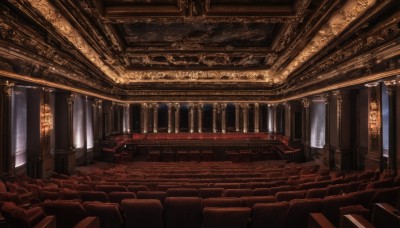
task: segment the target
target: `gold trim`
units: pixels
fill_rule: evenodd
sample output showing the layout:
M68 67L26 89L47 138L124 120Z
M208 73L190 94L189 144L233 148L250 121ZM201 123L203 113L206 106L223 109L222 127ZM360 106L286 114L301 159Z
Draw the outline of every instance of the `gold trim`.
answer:
M348 0L330 19L326 25L321 28L317 35L313 37L303 50L291 61L287 67L278 72L271 70L237 71L201 71L197 70L191 71L170 71L166 72L148 71L131 71L123 70L121 66L115 66L111 68L104 62L99 54L94 50L68 21L52 4L49 0L27 0L35 9L41 13L44 18L48 21L56 28L58 32L71 42L81 53L95 65L106 75L116 83L127 84L142 81L151 82L174 81L178 81L182 80L187 81L193 80L198 81L206 81L214 82L230 80L239 82L242 81L248 81L274 83L278 84L283 82L290 74L313 56L320 51L331 41L347 28L351 23L362 15L369 8L374 4L376 0ZM115 72L118 68L122 72Z
M283 99L266 101L263 103L273 104L283 103L291 100L295 100L314 95L321 94L334 90L338 90L344 88L356 85L362 85L368 82L380 80L398 75L400 75L400 69L393 70L380 73L372 74L365 77L331 85L324 88L315 90L297 95L288 97L284 97ZM125 103L130 104L146 102L159 103L171 103L171 101L166 101L132 100L124 100L116 99L112 97L103 95L85 90L77 89L73 87L51 82L45 80L33 78L29 76L24 76L2 70L0 70L0 75L5 77L24 81L38 84L54 88L61 89L69 91L74 92L93 97L111 101L119 103ZM173 100L172 103L180 103L178 102L187 103L193 102L198 103L215 103L215 100L195 100L189 101L183 100L181 101L177 100ZM217 101L223 103L223 102L236 103L262 103L260 100L250 100L246 101L238 100L231 100L227 101Z

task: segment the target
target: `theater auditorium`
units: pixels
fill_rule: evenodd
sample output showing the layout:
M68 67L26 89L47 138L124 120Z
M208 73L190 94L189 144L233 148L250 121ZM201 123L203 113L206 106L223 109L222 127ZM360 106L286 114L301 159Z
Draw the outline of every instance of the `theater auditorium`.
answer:
M0 5L0 227L83 228L263 228L400 227L400 73L400 1L396 0L1 0Z

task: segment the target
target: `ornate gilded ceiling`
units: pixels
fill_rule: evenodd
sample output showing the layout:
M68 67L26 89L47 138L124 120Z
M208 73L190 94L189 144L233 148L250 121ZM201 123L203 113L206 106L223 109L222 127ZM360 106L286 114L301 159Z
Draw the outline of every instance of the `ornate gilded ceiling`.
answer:
M244 100L247 95L260 99L304 92L313 87L336 80L340 82L346 78L346 72L365 72L366 63L385 64L391 58L398 58L400 53L388 44L398 39L399 2L394 0L181 0L9 0L0 5L3 13L0 17L0 52L4 61L2 68L15 68L13 62L17 61L22 65L31 65L17 68L19 73L27 73L49 81L74 85L114 96L134 98L149 95L149 100L166 93L176 96L197 96L194 94L235 96L237 92ZM388 45L391 55L379 49L379 45ZM387 29L394 29L392 34Z

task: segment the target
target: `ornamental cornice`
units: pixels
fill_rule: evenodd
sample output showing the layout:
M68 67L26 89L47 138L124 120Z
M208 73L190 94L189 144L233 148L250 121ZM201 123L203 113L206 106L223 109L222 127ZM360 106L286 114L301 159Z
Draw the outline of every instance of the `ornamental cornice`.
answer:
M330 19L311 40L306 46L285 68L277 72L269 70L235 71L202 71L198 70L161 72L153 71L131 71L123 70L121 66L110 66L102 57L102 56L93 49L79 32L73 26L53 5L49 0L26 0L34 8L64 37L91 62L114 82L120 84L125 84L134 83L140 81L153 81L157 82L161 80L178 81L222 81L226 80L241 81L253 81L277 84L280 84L299 67L321 50L340 33L344 31L351 23L361 16L369 8L375 3L375 0L364 0L348 1L338 10L333 15Z

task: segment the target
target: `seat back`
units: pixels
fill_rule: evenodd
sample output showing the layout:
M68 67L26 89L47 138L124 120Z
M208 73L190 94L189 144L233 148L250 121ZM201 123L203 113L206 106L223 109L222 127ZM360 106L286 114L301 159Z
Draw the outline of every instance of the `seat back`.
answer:
M322 202L321 207L321 213L329 220L333 225L338 226L339 222L339 220L340 210L339 212L340 207L343 207L355 204L355 200L353 196L349 195L344 195L342 196L337 196L325 197Z
M209 207L205 207L203 213L203 228L220 228L224 227L235 228L246 228L248 224L250 213L251 212L250 208L244 207L231 207L223 208Z
M134 199L136 198L136 194L132 192L110 192L108 195L109 200L112 204L113 203L121 204L121 201L124 199Z
M157 228L164 228L163 211L163 207L159 200L155 199L124 199L121 203L122 208L124 212L126 227L136 227Z
M108 197L106 193L101 191L80 191L79 193L80 197L83 202L90 201L104 202L108 202Z
M322 201L321 199L295 199L290 202L290 209L287 218L286 226L287 228L302 227L307 227L308 221L308 217L310 213L319 212Z
M270 192L270 188L256 188L252 190L252 195L255 196L267 196L271 195Z
M224 190L224 188L199 188L199 193L200 197L205 198L209 198L222 197Z
M263 228L267 227L276 228L285 227L286 219L291 205L287 202L278 202L276 203L259 203L255 204L252 208L251 216L252 220L251 224L251 228Z
M164 191L138 191L136 195L138 199L156 199L158 200L164 205L165 198L167 197L167 193Z
M95 187L95 191L101 191L106 193L113 192L126 192L128 191L126 187L121 185L96 185Z
M132 192L137 193L139 191L147 191L151 190L147 187L149 186L143 185L128 185L127 188L129 192Z
M276 195L276 199L279 201L286 201L288 202L292 200L293 199L304 199L307 193L307 190L301 190L299 191L290 191L278 192Z
M224 196L227 197L237 197L248 196L252 196L252 190L250 189L226 189L224 192Z
M170 197L198 197L199 195L199 193L197 189L193 188L171 188L167 190L167 196Z
M198 197L167 197L165 201L165 224L166 228L184 228L188 227L195 228L201 228L202 226L203 199Z
M210 198L204 199L204 207L242 207L243 205L243 201L241 198L229 197L220 197L218 198Z
M327 192L327 188L316 188L314 189L309 189L306 195L306 198L319 198L321 199L325 197Z
M100 227L102 228L115 227L115 228L122 227L124 222L123 218L121 214L121 210L118 204L114 203L106 203L90 202L86 202L85 204L84 202L84 207L88 216L94 216L99 218Z
M86 213L83 207L80 203L81 202L71 201L47 201L42 204L43 209L47 215L54 215L56 218L56 223L58 228L68 227L72 227L78 223L83 219L86 217Z
M273 196L244 196L240 198L243 200L245 208L246 207L252 208L256 203L273 203L277 201L277 199Z

